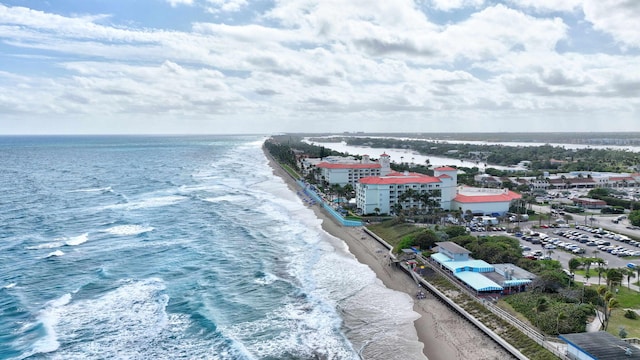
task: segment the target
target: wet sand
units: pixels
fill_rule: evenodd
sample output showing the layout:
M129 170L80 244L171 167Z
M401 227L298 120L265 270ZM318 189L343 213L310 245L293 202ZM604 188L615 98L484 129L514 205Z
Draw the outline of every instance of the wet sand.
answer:
M401 270L388 265L387 249L362 231L360 227L345 227L339 224L319 205L315 205L311 208L322 221L322 228L330 234L344 241L348 246L350 251L359 262L369 266L386 287L398 291L405 292L414 298L414 310L421 316L414 323L419 339L424 345L423 351L429 360L442 360L463 359L467 360L496 359L508 359L513 357L495 343L486 335L451 310L428 293L426 299L415 299L415 294L418 288L415 282L405 273ZM270 164L275 174L281 177L293 192L300 190L297 183L277 164L271 160Z

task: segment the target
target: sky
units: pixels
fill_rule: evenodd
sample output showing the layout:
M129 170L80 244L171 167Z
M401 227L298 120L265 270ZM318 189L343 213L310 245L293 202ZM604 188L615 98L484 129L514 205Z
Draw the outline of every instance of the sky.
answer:
M459 132L640 131L640 0L255 0L0 0L0 134L260 134L284 132Z

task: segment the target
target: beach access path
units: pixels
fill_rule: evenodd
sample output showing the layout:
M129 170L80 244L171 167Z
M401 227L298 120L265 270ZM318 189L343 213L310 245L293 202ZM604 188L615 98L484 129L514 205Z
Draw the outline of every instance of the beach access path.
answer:
M419 339L424 345L423 352L429 360L477 360L510 359L514 357L510 354L473 325L428 293L425 299L415 299L415 295L418 288L415 282L400 269L389 265L388 251L383 245L364 233L363 229L359 227L345 227L339 224L317 204L311 207L318 218L322 220L322 228L328 233L344 241L348 246L350 251L359 262L370 267L386 287L398 291L405 292L414 299L414 310L421 316L414 323ZM294 193L300 189L294 179L266 153L269 162L275 174L282 178Z

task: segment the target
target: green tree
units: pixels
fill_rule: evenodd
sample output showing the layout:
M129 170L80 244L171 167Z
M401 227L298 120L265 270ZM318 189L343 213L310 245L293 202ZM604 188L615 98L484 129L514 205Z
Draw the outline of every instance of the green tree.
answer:
M623 274L627 277L628 289L630 289L630 282L631 278L635 278L636 276L636 275L633 269L628 268L624 268L626 269L623 269Z
M436 242L440 241L438 237L435 232L429 229L423 232L417 236L414 240L414 245L420 246L420 249L425 250L430 249L434 246Z
M536 315L536 327L539 327L539 323L541 315L541 313L545 312L548 309L549 303L548 299L545 297L539 297L537 300L536 304L532 310Z
M628 218L630 222L633 226L640 226L640 210L633 210L628 216Z
M450 238L454 238L459 236L466 235L466 228L463 226L449 226L444 229L444 230Z
M607 286L612 289L615 285L620 285L622 281L623 277L623 273L621 269L613 268L611 268L606 270Z
M602 311L596 313L602 325L602 330L606 331L608 327L610 318L613 310L614 309L619 306L619 302L614 296L612 292L605 286L600 286L597 291L599 298L599 305Z
M566 319L567 318L566 314L562 311L559 311L556 317L556 333L560 334L559 328L560 322Z

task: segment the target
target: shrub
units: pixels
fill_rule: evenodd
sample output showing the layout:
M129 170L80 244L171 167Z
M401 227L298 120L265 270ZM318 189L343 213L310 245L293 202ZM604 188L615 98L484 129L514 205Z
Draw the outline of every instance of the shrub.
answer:
M624 317L629 319L636 320L638 318L638 314L633 310L626 310L624 316Z

